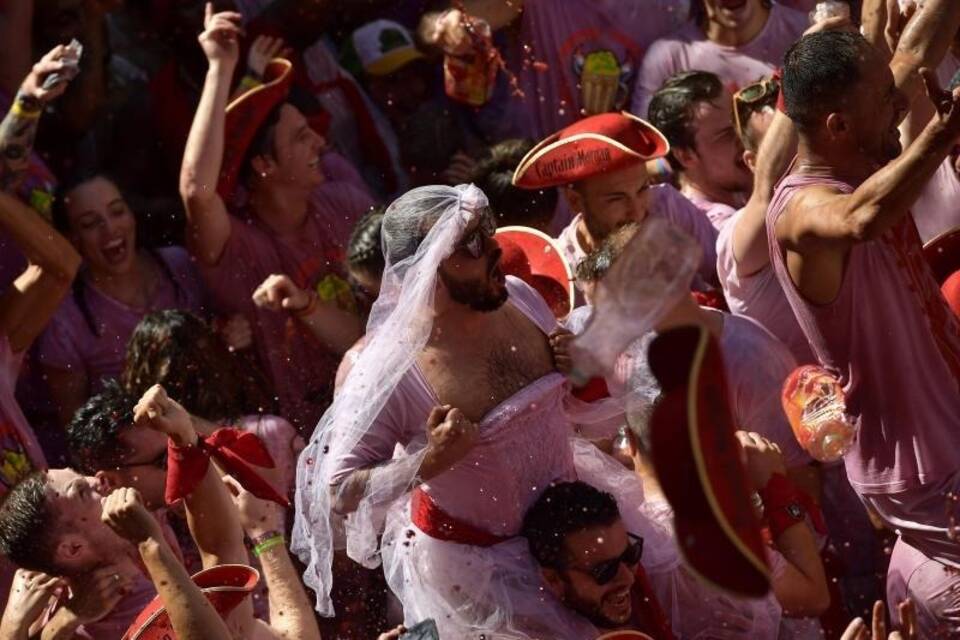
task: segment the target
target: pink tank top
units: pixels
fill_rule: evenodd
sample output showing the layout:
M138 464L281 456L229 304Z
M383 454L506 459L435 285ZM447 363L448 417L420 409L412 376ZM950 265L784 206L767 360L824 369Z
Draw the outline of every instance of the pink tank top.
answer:
M814 185L833 187L846 194L855 191L851 185L823 176L789 175L780 183L767 212L767 229L773 267L801 327L820 363L840 376L847 395L848 410L860 428L856 444L845 460L850 482L859 493L893 493L923 485L960 469L960 447L956 446L960 432L960 326L944 300L922 254L920 240L911 216L907 216L879 239L854 245L849 253L843 281L836 299L827 305L812 304L799 293L786 267L784 248L777 242L773 227L797 190Z

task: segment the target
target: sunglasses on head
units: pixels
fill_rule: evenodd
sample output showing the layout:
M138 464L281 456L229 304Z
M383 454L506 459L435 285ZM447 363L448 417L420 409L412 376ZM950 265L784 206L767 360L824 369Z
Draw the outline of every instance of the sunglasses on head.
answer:
M598 563L589 569L582 569L574 567L569 568L590 575L596 584L601 586L609 583L615 578L622 564L632 568L641 561L643 550L643 538L628 532L628 537L631 541L621 555L612 559Z
M743 140L743 131L750 112L759 109L760 107L774 104L779 94L781 84L773 78L764 78L737 91L733 96L734 116L736 131L739 138Z
M475 229L464 237L459 246L464 249L474 258L479 258L483 255L484 239L492 238L496 232L497 224L492 212L488 209L483 211L479 215L479 224Z

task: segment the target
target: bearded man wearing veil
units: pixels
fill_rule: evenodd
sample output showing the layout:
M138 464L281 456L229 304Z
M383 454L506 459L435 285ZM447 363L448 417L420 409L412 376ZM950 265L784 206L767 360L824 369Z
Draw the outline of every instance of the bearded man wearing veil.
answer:
M525 512L552 482L579 479L616 496L628 531L645 539L642 563L651 585L650 598L657 598L678 637L695 637L716 622L717 610L733 611L745 625L743 638L774 638L781 613L771 598L744 602L705 588L683 569L669 521L669 508L645 504L642 484L630 471L574 434L573 424L608 421L623 405L580 403L571 396L570 382L556 371L549 336L559 327L553 313L534 288L501 273L494 218L484 194L473 185L419 187L398 198L384 214L382 239L387 266L380 295L370 315L365 345L299 461L293 547L308 566L303 580L317 592L317 611L333 614L329 595L333 549L345 547L350 557L372 568L382 561L387 581L402 603L407 625L433 617L443 638L549 638L579 640L598 637L599 631L544 589L540 571L520 533ZM638 135L659 138L658 131L640 122Z

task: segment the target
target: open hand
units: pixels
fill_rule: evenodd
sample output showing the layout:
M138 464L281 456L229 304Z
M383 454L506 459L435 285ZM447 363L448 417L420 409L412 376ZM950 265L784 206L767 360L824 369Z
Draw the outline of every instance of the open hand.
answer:
M776 472L785 475L786 469L779 446L760 435L756 433L743 431L737 431L735 434L745 455L745 466L755 491L765 488L771 476Z
M176 401L168 397L165 390L161 385L157 384L146 391L134 408L134 423L168 435L179 446L188 446L196 443L197 437L190 414Z
M72 585L73 596L65 605L74 615L80 621L86 625L105 618L129 592L130 586L130 579L124 575L114 566L104 566L76 581Z
M252 297L255 304L259 307L275 311L283 310L296 312L304 310L311 302L311 292L296 285L289 276L281 274L274 274L267 277L257 288Z
M948 133L952 142L960 133L960 86L952 92L942 89L935 70L927 67L920 69L920 73L924 82L926 93L936 110L939 124Z
M254 41L251 46L247 56L247 67L250 74L259 79L262 79L267 65L272 59L279 57L285 58L289 56L291 52L290 48L286 46L284 40L279 37L275 38L264 35L259 35Z
M0 628L16 637L20 637L18 632L23 631L23 637L26 637L26 631L42 613L57 589L66 585L63 579L40 572L19 569L15 572L13 581Z
M892 640L918 640L916 613L912 601L908 599L898 604L902 630L894 631L887 635L884 603L880 601L875 602L872 614L872 634L862 619L858 617L851 621L840 640Z
M212 3L208 2L205 6L204 31L197 37L207 58L211 63L220 62L235 66L239 57L239 39L244 34L241 25L242 16L238 13L229 11L214 13Z
M254 539L272 531L282 531L284 527L285 509L273 501L260 499L245 489L232 476L224 476L222 480L226 486L239 512L241 525L249 538ZM269 470L257 468L258 472L269 471Z

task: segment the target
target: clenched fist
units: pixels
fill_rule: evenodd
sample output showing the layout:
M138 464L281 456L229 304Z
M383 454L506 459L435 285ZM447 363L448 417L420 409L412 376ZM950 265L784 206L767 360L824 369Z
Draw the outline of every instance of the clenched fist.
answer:
M138 491L132 488L121 488L112 492L103 502L101 520L120 536L135 544L142 543L149 539L162 540L162 533L156 520L145 507Z
M428 453L424 463L430 471L423 475L435 475L447 470L466 456L472 449L476 443L478 435L478 427L463 415L461 411L448 405L434 407L429 416L427 422Z
M267 277L257 288L252 297L255 304L259 307L275 311L288 311L299 312L305 310L311 303L311 292L297 286L287 275L279 274L274 274Z

